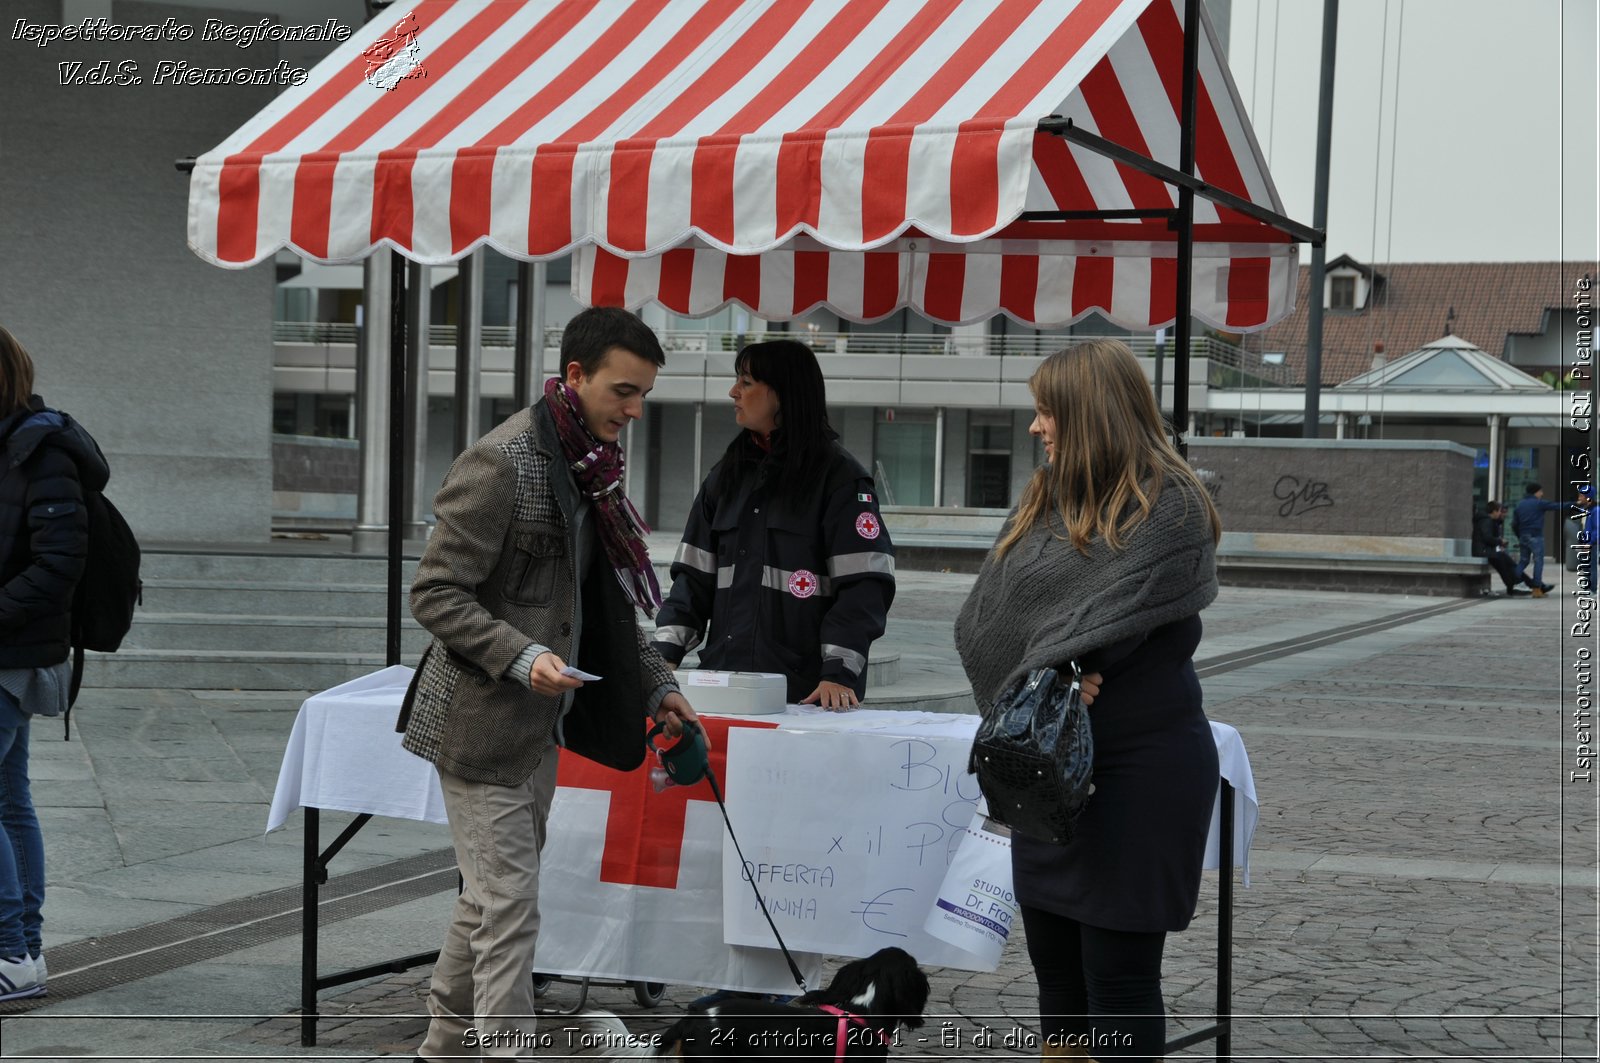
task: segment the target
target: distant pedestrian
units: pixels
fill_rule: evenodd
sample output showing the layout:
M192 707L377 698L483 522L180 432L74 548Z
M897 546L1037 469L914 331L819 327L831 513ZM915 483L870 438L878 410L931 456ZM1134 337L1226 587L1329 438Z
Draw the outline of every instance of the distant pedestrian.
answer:
M1526 485L1524 498L1515 505L1512 518L1512 529L1520 547L1519 567L1530 572L1531 578L1545 593L1554 589L1553 585L1544 583L1542 577L1545 559L1544 515L1548 512L1563 509L1563 504L1544 500L1542 484L1531 482Z
M1546 591L1523 571L1519 570L1507 552L1503 532L1504 505L1491 499L1486 506L1485 513L1476 519L1474 527L1473 556L1482 556L1499 575L1505 586L1505 592L1508 597L1527 593L1519 585L1524 584L1530 589L1533 597L1543 597Z
M31 799L28 768L30 719L34 714L60 715L67 707L70 678L69 645L73 594L84 567L88 540L83 491L103 489L109 477L108 467L91 437L33 395L34 369L30 355L7 330L0 326L0 829L0 1000L39 996L47 990L41 935L45 880L43 837Z

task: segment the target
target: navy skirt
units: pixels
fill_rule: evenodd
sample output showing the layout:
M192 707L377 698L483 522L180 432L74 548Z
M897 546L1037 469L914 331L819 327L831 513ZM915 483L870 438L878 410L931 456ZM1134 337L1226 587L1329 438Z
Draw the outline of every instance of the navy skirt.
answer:
M1095 743L1094 794L1079 820L1073 841L1061 846L1013 835L1014 893L1020 903L1106 929L1134 932L1177 931L1187 927L1195 911L1206 841L1219 781L1219 765L1192 658L1203 630L1198 615L1156 629L1136 649L1113 664L1097 666L1105 674L1101 692L1089 710ZM1084 663L1086 671L1098 670L1093 654Z

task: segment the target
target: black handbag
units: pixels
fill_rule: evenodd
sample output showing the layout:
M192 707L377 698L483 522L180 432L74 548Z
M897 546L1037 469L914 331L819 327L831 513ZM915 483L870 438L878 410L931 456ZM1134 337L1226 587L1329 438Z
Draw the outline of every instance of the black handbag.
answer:
M1070 682L1064 682L1054 668L1036 669L1004 691L976 731L970 764L986 799L991 817L1032 838L1063 845L1073 837L1076 821L1093 792L1093 742L1088 712L1080 699L1080 670L1074 661Z

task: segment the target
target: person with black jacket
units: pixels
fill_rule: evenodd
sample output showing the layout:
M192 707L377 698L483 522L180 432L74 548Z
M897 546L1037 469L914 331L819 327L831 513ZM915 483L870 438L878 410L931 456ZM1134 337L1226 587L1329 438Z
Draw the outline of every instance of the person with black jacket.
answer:
M1474 520L1473 555L1483 557L1499 575L1505 586L1505 593L1509 597L1530 593L1534 597L1544 597L1546 593L1542 586L1517 567L1506 551L1503 530L1504 507L1500 502L1492 500L1487 503L1484 513ZM1522 583L1528 587L1529 591L1521 590Z
M45 878L43 838L32 802L28 772L29 722L34 714L58 715L66 709L70 679L70 604L87 555L87 518L83 503L83 490L102 490L110 476L108 467L92 437L33 395L34 373L31 357L9 331L0 326L0 830L0 1001L42 995L47 987L41 936Z
M825 386L818 360L808 347L790 339L746 345L735 359L736 382L729 392L741 430L703 483L693 504L671 572L674 584L657 617L655 648L676 667L697 645L702 668L780 673L787 677L787 700L841 712L857 706L865 695L869 647L883 633L895 590L894 548L880 515L874 478L840 444L827 419Z

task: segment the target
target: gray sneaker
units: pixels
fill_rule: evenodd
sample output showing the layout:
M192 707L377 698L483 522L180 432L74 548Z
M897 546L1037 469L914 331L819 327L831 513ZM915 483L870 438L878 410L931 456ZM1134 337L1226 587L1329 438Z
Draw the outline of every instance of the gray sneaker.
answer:
M47 995L47 967L44 954L42 952L32 957L35 968L37 982L41 995Z
M0 958L0 1001L37 997L44 993L44 987L40 985L35 964L26 953L18 957Z

